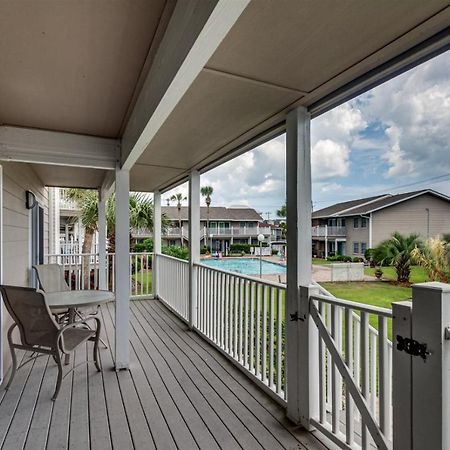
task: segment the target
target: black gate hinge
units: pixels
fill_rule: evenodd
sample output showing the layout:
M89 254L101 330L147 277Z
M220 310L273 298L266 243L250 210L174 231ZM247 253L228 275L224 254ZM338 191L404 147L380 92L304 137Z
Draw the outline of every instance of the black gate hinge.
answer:
M296 313L290 314L290 321L303 321L306 319L303 317L299 316L298 311L294 312Z
M427 351L427 343L420 343L414 339L408 338L403 337L399 335L396 336L397 342L397 347L396 345L397 350L406 352L408 354L413 356L417 356L421 357L425 361L427 357L432 352Z

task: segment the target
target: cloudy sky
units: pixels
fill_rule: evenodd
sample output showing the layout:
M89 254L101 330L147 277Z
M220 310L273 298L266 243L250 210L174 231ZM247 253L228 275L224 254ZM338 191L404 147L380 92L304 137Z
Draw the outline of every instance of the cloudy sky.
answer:
M450 195L450 51L368 92L313 120L311 125L312 143L313 203L316 210L333 203L369 195L388 192L403 192L430 187ZM201 185L210 185L214 187L213 205L248 205L267 216L273 217L285 198L285 136L283 135L203 175ZM164 199L174 192L188 192L185 184L166 194Z

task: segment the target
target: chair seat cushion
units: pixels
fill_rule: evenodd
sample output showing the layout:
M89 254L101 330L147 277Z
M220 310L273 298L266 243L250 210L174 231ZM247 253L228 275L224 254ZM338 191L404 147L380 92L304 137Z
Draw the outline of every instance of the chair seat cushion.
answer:
M86 341L92 337L97 333L93 330L82 328L73 327L67 329L63 332L64 346L67 351L71 351L73 350L82 343Z

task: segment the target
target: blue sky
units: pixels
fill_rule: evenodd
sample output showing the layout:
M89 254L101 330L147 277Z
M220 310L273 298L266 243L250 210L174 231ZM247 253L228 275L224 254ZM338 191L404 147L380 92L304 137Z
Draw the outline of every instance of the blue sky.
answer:
M313 185L313 202L315 211L332 203L380 193L403 192L430 187L450 195L450 51L352 100L313 120L311 126ZM229 206L248 205L267 216L268 211L271 218L285 199L285 137L281 136L203 175L200 183L212 185L214 189L213 204ZM166 194L165 198L174 192L187 192L187 186L183 185Z

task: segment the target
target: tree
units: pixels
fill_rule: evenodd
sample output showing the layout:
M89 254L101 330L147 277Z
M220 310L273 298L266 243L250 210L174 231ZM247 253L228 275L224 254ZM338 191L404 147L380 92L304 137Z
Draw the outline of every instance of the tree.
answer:
M287 213L287 205L285 202L285 204L281 206L281 208L276 211L277 217L286 219ZM280 223L280 226L282 234L282 238L285 239L286 239L287 231L287 225L285 221Z
M393 265L395 268L398 282L409 282L409 280L411 269L411 263L413 259L412 253L415 248L422 248L423 246L422 242L417 234L413 234L406 236L396 232L389 239L382 242L374 251L374 260L380 265Z
M444 239L434 238L429 238L426 242L423 248L415 247L412 252L412 256L417 263L421 266L424 267L428 274L430 280L446 283L450 282L450 243Z
M80 220L85 230L85 234L82 246L82 253L86 255L92 251L93 236L98 229L98 194L96 190L80 189L68 189L64 192L67 198L76 202L80 211ZM129 197L130 213L130 228L145 228L151 231L153 230L153 203L151 198L145 193L131 193ZM115 196L114 194L108 198L106 205L106 212L107 232L110 251L114 251L115 235ZM89 285L89 273L86 271L83 276L85 288ZM168 219L164 214L162 217L162 228L165 229L168 225ZM83 267L89 267L89 256L84 256L83 263Z
M180 193L178 193L171 196L170 200L173 201L177 202L178 216L179 228L180 230L181 242L182 247L184 243L183 236L182 226L181 215L181 210L182 202L188 199L187 198L187 197Z
M205 201L207 208L207 241L209 241L209 225L210 213L211 197L214 191L212 186L204 186L202 187L201 188L201 194L204 198L205 196ZM210 247L212 250L212 242L210 242Z
M277 216L280 218L286 218L287 214L287 205L285 202L285 204L281 206L281 208L276 211Z

